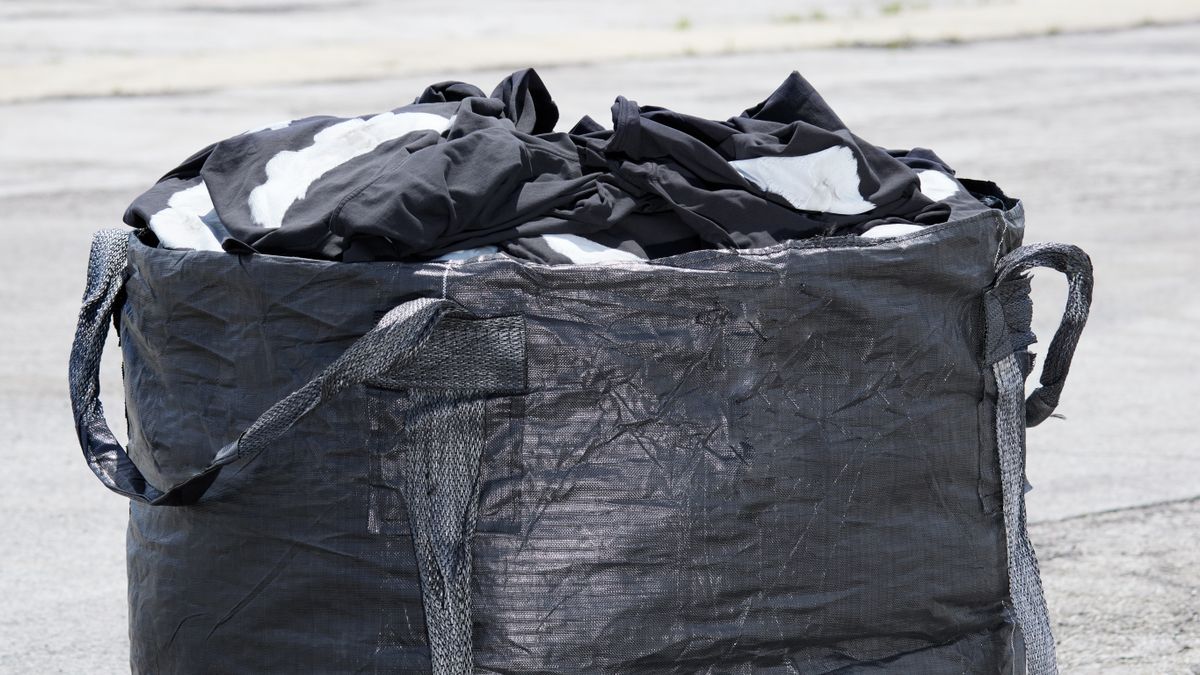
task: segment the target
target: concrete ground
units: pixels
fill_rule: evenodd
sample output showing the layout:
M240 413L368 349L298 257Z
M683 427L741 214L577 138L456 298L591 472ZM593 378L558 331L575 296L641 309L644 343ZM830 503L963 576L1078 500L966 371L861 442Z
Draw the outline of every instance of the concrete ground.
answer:
M1200 21L1200 4L1192 0L912 0L759 0L749 3L684 0L608 0L603 5L526 0L444 0L434 3L400 3L384 0L6 0L0 6L0 102L43 98L192 92L274 84L367 80L444 70L462 72L487 68L564 65L689 55L720 55L856 45L891 46L972 41Z
M855 132L883 146L932 146L964 176L992 179L1027 202L1029 241L1054 240L1080 244L1095 261L1097 282L1093 312L1060 406L1066 420L1053 419L1030 431L1030 514L1065 673L1200 673L1200 446L1195 429L1200 387L1200 295L1194 292L1200 206L1200 24L893 49L837 49L627 60L541 69L568 123L586 113L603 120L615 94L708 116L727 117L760 100L793 68L806 74ZM123 208L155 178L203 145L265 122L319 113L363 114L407 103L427 82L463 78L489 89L503 71L436 72L423 75L316 84L262 85L150 96L45 97L0 105L0 211L9 250L0 271L0 431L4 479L0 494L0 673L100 673L125 671L124 501L100 487L80 459L66 394L66 366L91 231L118 225ZM1049 339L1061 308L1063 283L1044 273L1035 280L1037 334ZM110 357L104 374L111 419L120 421L119 363ZM20 60L0 47L0 63Z

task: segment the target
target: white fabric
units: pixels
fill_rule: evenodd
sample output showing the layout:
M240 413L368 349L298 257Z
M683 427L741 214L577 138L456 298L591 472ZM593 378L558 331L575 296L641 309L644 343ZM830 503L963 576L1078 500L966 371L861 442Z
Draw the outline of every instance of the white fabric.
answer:
M541 236L550 249L568 258L572 263L581 264L600 264L620 262L642 262L642 258L630 252L605 246L583 237L571 234L547 234Z
M867 238L881 238L896 237L905 235L920 231L925 227L913 224L882 224L869 229L860 236Z
M385 143L416 131L428 130L440 133L449 128L455 118L422 112L387 112L366 119L356 118L334 124L315 134L311 145L296 151L281 151L269 160L265 166L267 181L251 190L249 204L253 221L260 226L274 229L282 227L284 215L291 204L305 197L312 183L329 171L357 157L368 153Z
M447 252L433 259L434 262L447 262L468 260L486 255L494 254L499 252L498 247L489 245L484 246Z
M149 221L149 227L155 234L164 247L175 249L187 249L217 251L223 250L221 244L202 219L213 214L214 208L206 185L202 182L196 185L176 192L169 198L167 207L153 214Z
M953 178L940 171L928 169L916 171L920 184L920 190L925 196L934 201L941 201L950 197L959 191L959 185Z
M861 197L857 160L849 147L835 146L812 154L796 156L770 156L730 161L731 165L745 178L760 189L784 198L796 209L847 215L861 214L874 209L875 205Z

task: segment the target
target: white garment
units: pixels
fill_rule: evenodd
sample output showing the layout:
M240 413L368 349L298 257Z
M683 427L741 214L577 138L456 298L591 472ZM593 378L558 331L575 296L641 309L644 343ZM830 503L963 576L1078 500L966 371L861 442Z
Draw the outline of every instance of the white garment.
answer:
M495 246L488 245L466 249L451 251L432 259L433 262L447 262L468 260L487 255L498 253L499 249Z
M249 196L249 206L254 223L265 228L276 229L282 227L284 215L291 204L306 197L308 188L322 175L355 158L369 153L381 145L415 131L424 130L443 132L450 127L454 119L435 114L420 112L387 112L368 118L352 118L325 128L315 134L311 145L297 150L284 150L273 156L265 165L266 181L253 189Z
M215 210L205 183L201 182L195 185L176 192L169 198L167 207L153 214L149 220L149 226L164 247L174 249L187 249L217 251L223 250L220 242L205 223L203 218L216 218Z
M570 234L546 234L540 236L549 248L566 257L576 264L604 264L622 262L642 262L642 258L630 252L605 246L581 236Z
M935 202L944 200L957 193L960 189L957 181L941 171L927 169L916 171L919 179L921 193Z
M884 224L873 227L859 236L866 238L884 238L897 237L909 234L923 230L923 226L912 224Z
M797 156L766 156L728 162L746 179L762 190L783 197L796 209L847 215L861 214L873 209L876 205L861 196L857 160L849 147L834 146L818 152Z

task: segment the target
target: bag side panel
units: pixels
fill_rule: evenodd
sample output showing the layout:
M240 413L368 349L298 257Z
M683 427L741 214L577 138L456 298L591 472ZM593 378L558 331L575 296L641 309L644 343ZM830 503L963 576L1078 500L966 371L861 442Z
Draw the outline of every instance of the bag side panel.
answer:
M981 449L978 408L983 395L981 291L991 282L1004 224L994 215L879 246L796 250L763 257L713 255L713 266L676 270L642 266L587 270L547 268L450 277L449 292L469 307L516 310L528 318L530 376L521 457L524 524L520 532L479 534L475 546L476 665L486 671L685 672L708 668L731 672L818 672L891 659L977 635L1007 630L1004 534L1001 515L984 511L979 495ZM999 670L1008 659L1006 648L973 651L972 668Z

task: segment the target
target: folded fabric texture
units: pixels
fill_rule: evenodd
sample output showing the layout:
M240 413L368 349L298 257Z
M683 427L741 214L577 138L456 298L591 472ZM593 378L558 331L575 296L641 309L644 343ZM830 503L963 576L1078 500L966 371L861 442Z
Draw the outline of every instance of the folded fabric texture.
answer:
M127 209L125 223L149 230L163 247L262 253L340 261L450 259L501 252L544 263L599 263L656 258L703 248L759 248L794 239L840 235L899 236L1003 204L999 191L973 190L955 178L954 171L929 149L885 150L854 135L806 80L794 72L765 101L725 121L714 121L616 98L611 130L585 116L568 132L555 131L559 111L538 74L527 68L505 78L489 96L466 82L445 82L429 86L412 104L379 114L348 118L316 116L251 130L204 148L162 178Z

